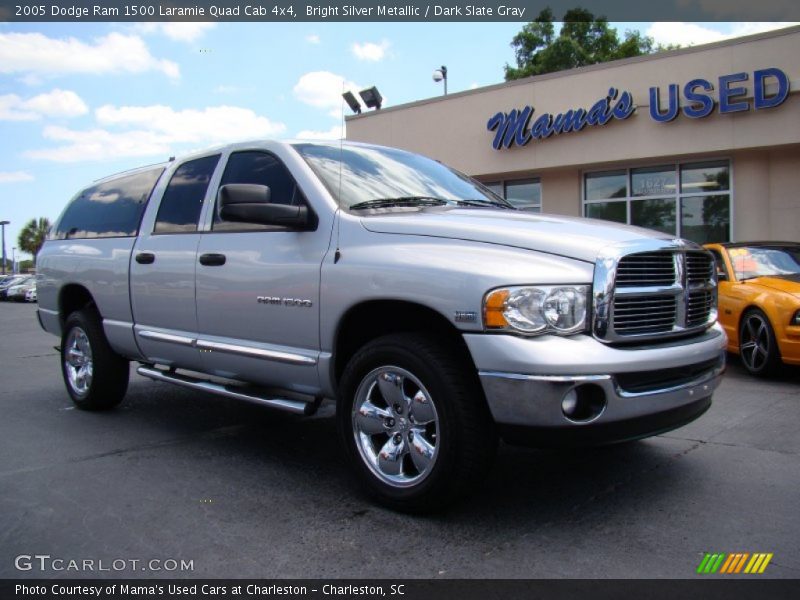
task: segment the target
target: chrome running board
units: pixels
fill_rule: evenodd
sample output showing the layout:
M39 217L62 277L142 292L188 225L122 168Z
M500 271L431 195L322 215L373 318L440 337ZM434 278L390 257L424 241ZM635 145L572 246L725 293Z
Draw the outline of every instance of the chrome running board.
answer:
M212 393L234 399L246 401L305 416L314 414L319 406L321 399L313 399L308 402L283 398L275 398L259 395L242 386L222 384L177 373L173 371L166 371L146 366L141 366L136 369L138 374L156 381L161 381L189 388Z

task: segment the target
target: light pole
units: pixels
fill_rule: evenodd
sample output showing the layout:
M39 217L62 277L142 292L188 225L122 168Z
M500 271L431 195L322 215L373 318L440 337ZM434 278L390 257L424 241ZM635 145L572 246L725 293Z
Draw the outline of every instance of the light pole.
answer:
M433 80L438 83L438 82L443 81L444 83L444 95L447 95L447 71L448 73L447 67L443 65L439 68L434 70L433 75Z
M12 275L16 275L16 268L15 253L16 247L12 247Z
M5 220L0 222L0 228L2 231L2 274L5 275L6 273L6 258L5 235L5 226L11 223L9 221Z

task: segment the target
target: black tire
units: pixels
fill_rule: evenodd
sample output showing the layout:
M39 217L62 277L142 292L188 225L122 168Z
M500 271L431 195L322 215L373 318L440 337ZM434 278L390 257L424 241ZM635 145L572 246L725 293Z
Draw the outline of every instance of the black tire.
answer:
M381 337L366 344L350 360L341 378L337 408L337 420L340 437L353 470L361 484L372 497L389 508L405 512L425 512L440 509L472 492L480 485L493 461L497 446L497 435L474 368L457 350L428 335L413 333L403 333ZM357 417L368 421L368 428L383 426L387 430L368 434L356 419L355 406L364 406L364 395L383 411L379 417L375 412ZM401 390L399 398L406 400L391 407L381 391L383 383L391 391ZM398 461L379 451L388 448L406 452ZM397 475L381 471L381 464L400 469ZM399 405L405 406L405 414L393 410ZM408 480L388 482L391 477ZM426 453L434 449L430 461ZM387 457L393 460L381 462L381 457ZM369 456L375 459L371 466Z
M775 374L780 368L782 363L774 332L766 315L760 309L749 309L742 317L739 330L739 351L743 366L750 374L760 377L765 377Z
M119 404L125 396L129 379L129 362L115 353L111 348L105 336L100 318L96 311L89 307L72 313L66 319L62 335L61 350L61 362L62 374L67 390L77 407L81 409L95 411L111 409ZM79 376L83 368L83 377ZM86 360L88 356L88 372Z

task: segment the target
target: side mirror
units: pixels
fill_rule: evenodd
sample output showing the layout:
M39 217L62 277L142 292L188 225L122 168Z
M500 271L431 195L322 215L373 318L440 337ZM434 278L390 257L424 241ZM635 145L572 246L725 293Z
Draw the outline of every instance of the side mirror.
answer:
M268 186L254 184L227 184L219 187L217 203L220 218L226 221L287 227L298 229L306 229L309 224L309 216L308 209L304 206L295 206L271 203L271 192Z

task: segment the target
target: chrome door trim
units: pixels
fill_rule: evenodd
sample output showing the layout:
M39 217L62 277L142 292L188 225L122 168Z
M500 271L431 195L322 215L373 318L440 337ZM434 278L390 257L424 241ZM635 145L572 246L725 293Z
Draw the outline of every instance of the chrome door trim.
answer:
M317 360L313 358L299 354L252 347L206 340L198 339L195 344L199 350L207 350L223 352L258 358L261 358L273 361L299 365L304 365L309 366L316 365Z
M195 345L196 341L195 339L188 337L147 330L140 330L136 333L142 338L157 341L172 343L185 346L191 346Z
M148 330L138 330L138 335L145 339L185 346L195 347L200 350L223 352L227 353L285 363L306 366L313 366L317 364L317 359L296 353L275 350L271 350L249 346L219 342Z

